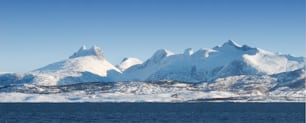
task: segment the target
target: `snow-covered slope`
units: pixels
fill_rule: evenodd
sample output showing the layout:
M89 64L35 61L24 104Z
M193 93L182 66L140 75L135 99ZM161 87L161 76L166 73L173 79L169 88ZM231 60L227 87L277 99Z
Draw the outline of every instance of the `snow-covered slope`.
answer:
M132 66L124 71L123 70L124 74L123 75L125 79L125 81L143 81L147 79L150 76L155 73L158 69L162 68L164 64L163 61L163 60L172 55L173 55L173 53L169 51L164 49L159 49L161 50L156 51L152 57L147 60L147 61L142 64L139 64Z
M194 51L190 48L186 49L183 54L176 54L164 49L156 51L151 58L142 63L141 61L135 58L127 58L122 61L118 68L107 61L98 47L93 47L88 49L84 46L67 59L59 62L54 63L27 73L6 73L0 74L0 101L8 102L13 101L27 101L31 102L40 101L54 102L107 101L125 101L129 102L140 101L157 101L161 102L178 101L213 101L217 100L236 101L305 101L305 79L306 75L305 68L305 63L306 59L303 57L297 57L270 52L265 50L244 45L240 45L233 41L229 41L221 45L210 49L205 48Z
M142 64L144 62L136 58L128 57L130 58L124 58L118 66L117 65L118 69L121 69L119 70L124 71L130 67L138 64Z
M75 53L66 60L54 63L38 69L31 72L35 77L33 81L33 83L43 85L54 85L73 84L83 82L92 82L103 81L107 82L111 81L115 81L113 76L118 76L121 72L114 66L105 59L102 52L101 52L100 48L94 46L94 47L88 49L84 46L81 48Z
M299 70L272 75L246 75L232 76L221 78L219 78L212 82L191 83L172 81L144 82L123 82L101 83L84 83L60 86L47 86L31 85L27 84L22 86L18 85L0 87L0 102L78 102L154 102L171 102L194 101L238 101L242 102L249 101L256 101L288 102L304 102L306 93L305 88L305 77L306 73L304 69L299 69Z
M84 46L67 59L62 61L51 64L28 73L22 74L8 73L0 75L0 84L9 83L17 84L30 83L41 85L63 85L88 82L107 82L130 81L152 81L173 80L185 82L212 82L221 78L244 75L270 75L297 70L305 67L305 57L297 57L270 52L265 50L244 45L240 45L233 41L229 41L221 45L210 49L208 48L204 48L194 51L190 48L186 49L183 54L175 54L165 49L161 49L155 52L151 58L143 62L135 58L127 58L122 61L120 65L116 67L107 61L99 48L95 46L89 49Z
M126 69L123 73L127 81L131 80L134 81L148 81L171 80L175 80L189 82L212 81L218 78L222 77L238 75L268 75L275 74L288 71L292 71L304 67L305 63L305 58L299 58L287 55L281 55L263 50L258 48L253 48L249 46L245 45L242 46L232 41L228 41L222 45L211 49L201 49L195 52L191 49L186 49L183 54L174 54L169 51L165 50L160 50L155 53L151 58L142 64L136 65Z

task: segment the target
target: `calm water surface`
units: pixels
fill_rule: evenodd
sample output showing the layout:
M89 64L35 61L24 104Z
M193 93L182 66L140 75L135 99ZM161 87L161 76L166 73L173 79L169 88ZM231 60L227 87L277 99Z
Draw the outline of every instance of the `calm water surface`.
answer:
M87 123L121 123L119 122L128 123L147 123L192 123L249 123L305 123L305 103L212 103L214 102L209 103L205 102L206 103L0 103L0 123L78 123L82 122Z

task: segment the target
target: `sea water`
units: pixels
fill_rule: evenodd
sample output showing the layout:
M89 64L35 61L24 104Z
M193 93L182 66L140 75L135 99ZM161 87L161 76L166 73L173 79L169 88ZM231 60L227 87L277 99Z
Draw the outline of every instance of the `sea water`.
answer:
M195 103L0 103L0 122L3 123L82 123L80 122L89 123L146 123L305 123L305 103L238 103L216 102L199 102Z

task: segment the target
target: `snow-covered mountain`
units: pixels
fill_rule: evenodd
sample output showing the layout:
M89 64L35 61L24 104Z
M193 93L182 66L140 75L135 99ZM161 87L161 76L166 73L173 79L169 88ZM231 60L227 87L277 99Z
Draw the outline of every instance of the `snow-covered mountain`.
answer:
M54 63L30 72L22 74L18 73L8 73L0 75L0 84L17 84L30 83L40 85L64 85L88 82L107 82L130 81L153 81L172 80L184 82L212 82L220 78L243 75L271 75L280 73L293 71L299 69L304 69L306 61L304 57L297 57L270 52L265 50L244 45L240 45L232 41L228 41L222 45L209 49L207 48L194 51L190 48L186 49L183 54L175 54L165 49L161 49L155 52L151 58L143 62L136 58L126 58L116 67L107 61L100 48L96 47L88 48L84 46L67 59L59 62Z
M306 59L303 57L296 57L289 55L274 53L245 45L240 45L233 41L229 41L221 45L210 49L204 48L194 52L190 47L180 54L175 54L170 51L163 49L156 51L151 58L143 62L136 58L126 58L116 67L107 61L100 48L94 46L88 49L84 46L67 59L46 66L27 73L4 73L0 74L0 95L1 101L7 102L12 101L48 101L64 102L85 101L167 101L199 101L216 100L239 101L305 101L305 79L306 75L305 68Z
M159 49L161 50L156 51L152 57L147 60L147 61L142 64L139 64L132 66L124 71L123 70L123 75L125 80L123 81L146 81L148 77L155 73L156 72L163 67L163 63L160 63L162 60L172 55L173 55L173 53L169 51L164 49Z
M139 64L142 64L144 62L136 58L128 57L130 58L124 58L121 62L121 63L116 67L122 71L124 71L132 66Z
M195 52L191 49L186 49L183 54L173 54L172 52L165 50L159 50L149 59L142 64L136 65L126 69L123 73L128 82L129 80L138 81L148 81L171 80L190 82L212 81L218 78L223 77L238 75L268 75L275 74L283 72L292 71L301 68L305 67L305 58L299 57L295 57L288 55L282 55L274 53L257 48L253 48L249 46L245 45L242 46L232 41L228 41L222 45L215 47L211 49L201 49Z
M46 66L32 71L27 73L8 73L0 74L0 85L19 84L30 84L28 83L39 85L64 85L80 83L91 82L111 82L118 81L121 75L121 70L120 70L105 59L103 54L100 48L94 46L90 48L85 48L87 47L83 46L81 48L67 59L65 60L50 64Z
M304 102L306 93L305 86L305 79L306 73L304 69L298 69L298 70L271 75L246 75L232 76L221 78L219 78L212 82L190 83L174 81L142 82L121 82L99 83L100 82L92 83L83 83L70 85L54 86L44 86L27 84L20 86L16 85L4 86L0 86L0 95L1 99L0 102L172 102L195 101L231 101L235 102L256 101L288 102Z
M121 71L114 66L105 59L103 54L99 48L95 46L94 47L87 49L84 45L68 59L48 65L44 67L38 69L31 72L30 73L35 76L33 83L41 85L57 85L72 84L84 82L94 82L101 81L108 82L115 81L112 76L116 76L120 75Z

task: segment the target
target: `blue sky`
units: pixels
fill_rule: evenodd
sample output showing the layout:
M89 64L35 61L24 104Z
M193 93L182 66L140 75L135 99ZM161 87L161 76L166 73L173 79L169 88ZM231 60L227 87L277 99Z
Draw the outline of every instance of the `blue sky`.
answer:
M186 48L193 48L196 50L200 48L211 48L224 42L230 39L242 44L246 44L271 51L292 54L296 56L305 56L305 0L0 0L0 54L1 58L0 67L0 71L15 72L26 72L69 57L83 45L96 45L102 49L107 59L113 64L117 64L125 57L137 57L143 60L147 59L158 49L164 48L179 54Z

